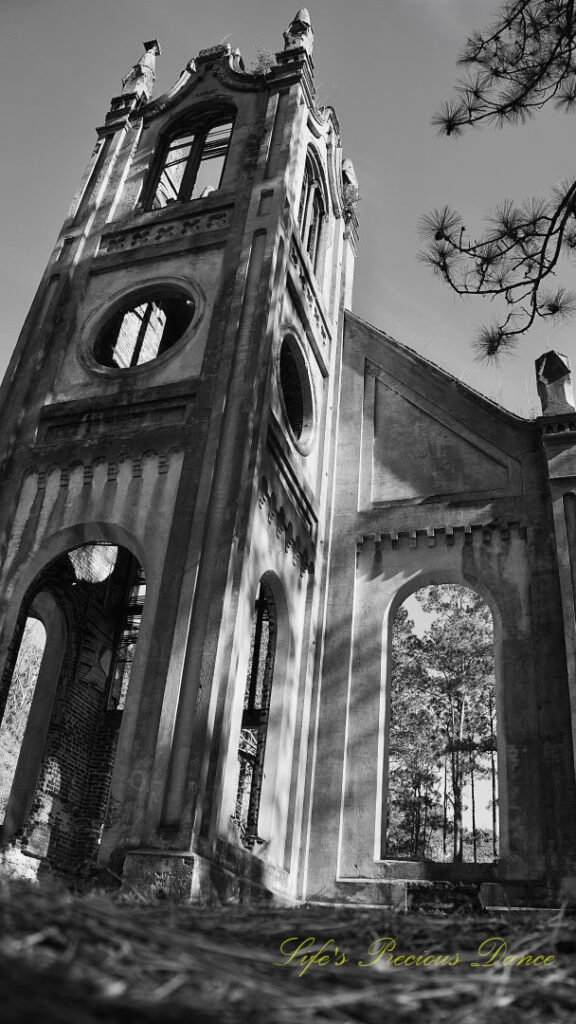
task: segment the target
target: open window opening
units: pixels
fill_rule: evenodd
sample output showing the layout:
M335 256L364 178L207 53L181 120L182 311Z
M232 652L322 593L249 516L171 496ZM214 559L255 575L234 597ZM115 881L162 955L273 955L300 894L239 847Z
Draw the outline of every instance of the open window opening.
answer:
M178 342L192 321L195 310L195 304L192 298L182 293L166 289L150 289L137 297L127 300L105 323L98 334L94 348L94 356L101 365L126 369L142 365L155 359Z
M299 345L291 335L287 335L283 340L280 348L278 372L279 389L286 418L294 440L302 454L308 454L313 431L314 419L314 407L313 394L308 367Z
M90 872L95 865L101 837L107 821L112 777L121 722L131 680L146 591L144 571L132 553L121 546L93 543L74 548L50 562L34 583L23 603L19 623L26 622L18 649L9 657L0 688L0 698L6 701L1 733L10 735L14 765L11 778L2 793L5 841L19 844L24 853L62 876ZM26 702L21 697L24 668L26 677ZM43 637L37 626L35 615L42 619ZM16 710L19 716L17 727L13 726Z
M470 589L454 585L429 586L411 597L399 608L393 626L388 725L388 812L386 846L386 859L465 863L491 863L498 859L498 781L496 703L494 669L494 633L491 613L484 601Z
M263 841L258 834L258 822L263 776L264 762L277 638L277 612L272 590L265 580L261 580L252 623L249 668L246 682L240 740L238 752L239 774L234 819L239 827L241 841L247 849L252 850L255 844Z
M309 156L306 161L303 183L299 204L298 222L302 241L315 273L318 271L323 228L326 216L325 205L320 181L312 161Z
M172 203L184 202L203 197L220 188L233 128L233 120L229 118L216 123L200 123L189 129L179 131L171 137L166 148L161 168L156 181L150 206L154 209L162 208Z

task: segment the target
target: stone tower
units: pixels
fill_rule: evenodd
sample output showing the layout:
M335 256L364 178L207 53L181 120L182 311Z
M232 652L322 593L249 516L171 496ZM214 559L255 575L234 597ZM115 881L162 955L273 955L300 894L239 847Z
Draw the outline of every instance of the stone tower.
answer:
M151 99L159 41L148 41L104 120L86 173L50 260L4 381L1 399L2 448L0 697L6 718L11 713L23 634L37 620L44 633L27 722L3 792L4 840L20 867L34 874L44 863L66 874L106 865L181 895L264 886L294 896L306 805L304 796L315 643L322 603L319 571L327 527L344 304L350 301L356 234L354 171L342 156L337 116L315 104L310 16L303 8L285 32L285 48L264 72L246 73L240 53L223 44L201 51L166 95Z

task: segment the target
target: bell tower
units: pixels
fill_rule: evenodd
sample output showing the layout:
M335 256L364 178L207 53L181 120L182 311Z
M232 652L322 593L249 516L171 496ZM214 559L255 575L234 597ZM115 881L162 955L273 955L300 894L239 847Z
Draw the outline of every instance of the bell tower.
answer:
M13 762L0 811L6 855L32 874L47 864L64 875L108 865L130 878L183 896L268 889L292 898L298 894L306 788L312 684L322 644L317 642L325 597L324 548L331 511L331 475L344 308L350 301L357 232L357 184L350 161L344 161L335 111L316 106L311 16L302 8L284 34L285 46L267 70L247 73L239 52L224 44L201 50L167 94L151 98L160 43L148 40L98 131L96 146L46 270L3 383L0 408L2 493L0 516L0 707L6 736L15 717L14 693L30 622L40 622L45 637L28 690L28 711L12 734Z

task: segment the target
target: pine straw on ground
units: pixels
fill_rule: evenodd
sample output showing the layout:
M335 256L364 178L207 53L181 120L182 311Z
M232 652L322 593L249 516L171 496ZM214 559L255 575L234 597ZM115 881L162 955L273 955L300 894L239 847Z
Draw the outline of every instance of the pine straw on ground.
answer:
M6 1024L92 1024L96 1022L207 1024L249 1021L253 1024L333 1024L403 1024L409 1022L476 1024L572 1022L576 1008L576 920L561 913L445 916L403 915L372 909L325 907L264 909L239 906L208 909L95 893L76 896L56 887L8 882L0 890L0 1019ZM315 950L331 938L348 957L347 963L314 964L301 975L301 963L284 964L280 944L291 937L314 938ZM556 957L549 965L473 967L481 942L497 935L507 940L509 954L522 952ZM357 961L370 962L369 945L383 936L397 941L394 955L459 955L457 966L393 966L384 958L371 967L359 967Z

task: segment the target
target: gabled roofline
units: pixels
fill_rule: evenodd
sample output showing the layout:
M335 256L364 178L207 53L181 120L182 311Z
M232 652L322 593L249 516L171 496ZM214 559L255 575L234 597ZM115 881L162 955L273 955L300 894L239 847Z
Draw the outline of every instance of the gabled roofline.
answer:
M524 417L512 412L497 402L484 395L476 389L462 382L454 375L436 363L422 355L406 344L398 341L384 331L358 316L350 310L344 309L345 320L352 320L373 332L412 360L426 365L439 377L465 394L492 413L496 412L501 418L506 419L513 425L533 429L537 424L537 420Z

